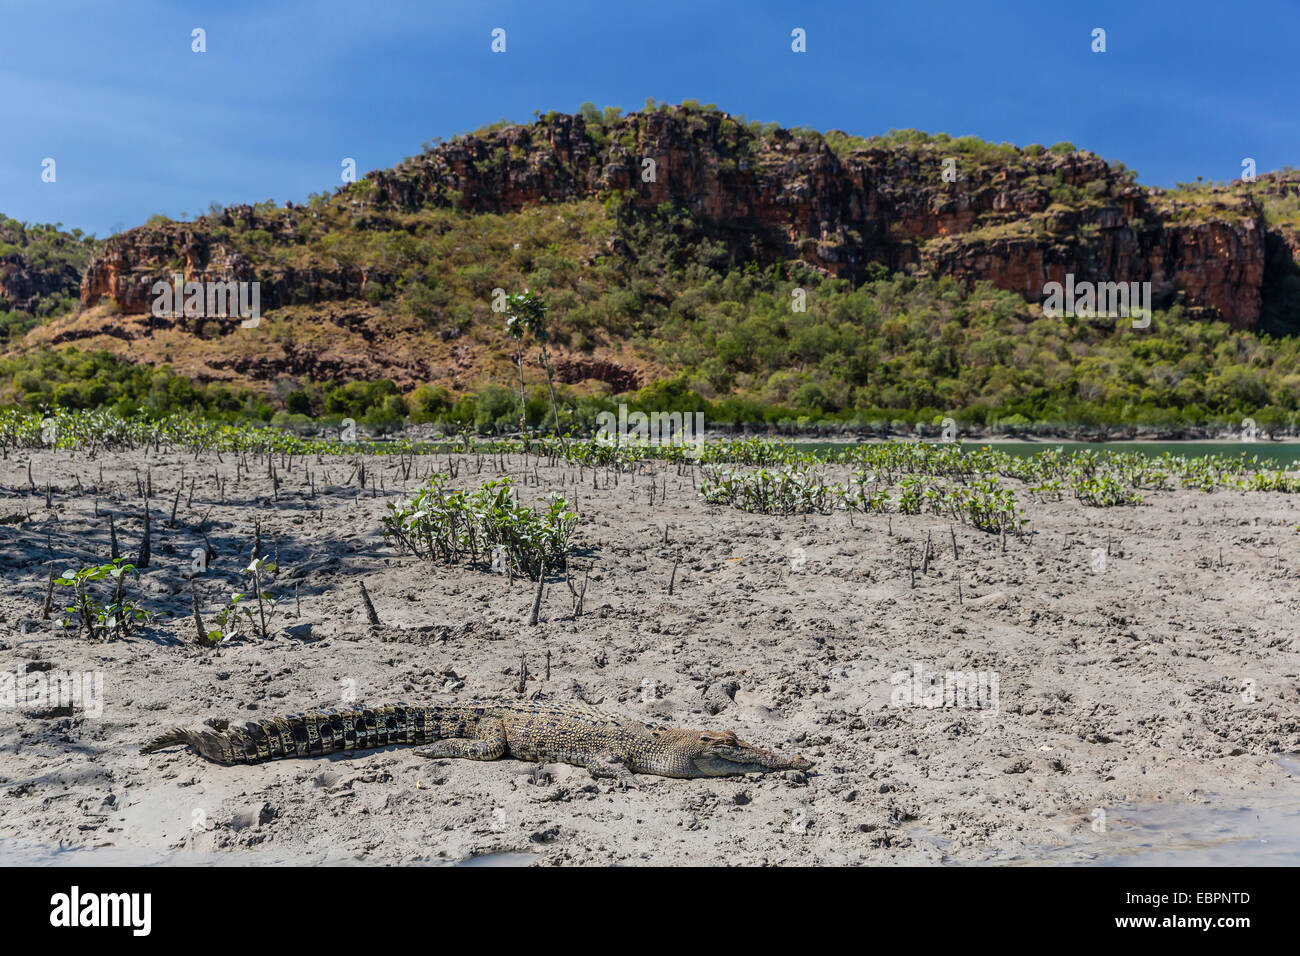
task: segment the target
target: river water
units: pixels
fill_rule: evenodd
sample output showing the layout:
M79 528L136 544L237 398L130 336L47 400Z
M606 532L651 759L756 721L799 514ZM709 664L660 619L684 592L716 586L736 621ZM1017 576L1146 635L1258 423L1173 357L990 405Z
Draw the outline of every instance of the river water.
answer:
M1078 451L1138 453L1156 457L1167 453L1192 457L1216 454L1237 457L1243 455L1247 458L1256 456L1261 460L1272 459L1280 466L1289 467L1300 461L1300 443L1230 441L1226 442L1121 442L1015 441L963 441L964 450L986 446L1012 454L1027 456L1040 452L1060 448L1069 453ZM801 451L832 452L854 447L854 443L808 442L795 441L791 445Z

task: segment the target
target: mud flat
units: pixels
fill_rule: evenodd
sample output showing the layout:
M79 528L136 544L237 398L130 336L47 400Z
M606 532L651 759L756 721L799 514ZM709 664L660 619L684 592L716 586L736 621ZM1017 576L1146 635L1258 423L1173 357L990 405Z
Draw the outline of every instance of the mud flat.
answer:
M277 489L262 458L236 476L236 455L17 452L0 466L0 673L101 672L102 714L17 705L0 709L0 857L85 863L91 850L158 861L437 863L472 860L548 864L848 864L1017 862L1102 858L1132 838L1131 808L1159 804L1300 805L1300 785L1283 755L1300 751L1297 561L1300 501L1272 492L1155 491L1139 506L1104 509L1024 500L1030 533L1006 540L961 526L933 516L771 517L706 505L694 494L691 471L660 462L622 473L521 459L455 458L456 487L511 473L525 502L559 491L578 504L573 584L591 567L581 616L562 575L549 581L537 626L527 627L535 587L482 568L435 566L400 553L382 538L379 516L448 458L367 459L364 491L349 457L276 460ZM524 693L687 726L722 728L817 760L813 773L706 780L646 778L626 793L571 766L422 760L403 747L343 757L222 768L183 750L141 757L137 748L162 728L368 701L515 697L523 658L529 668ZM130 640L92 641L58 629L62 594L49 621L40 619L48 573L108 560L110 513L125 557L135 559L143 529L138 483L151 485L152 560L136 589L157 619ZM189 593L194 551L210 543L217 557L195 581L207 625L243 579L258 524L264 552L278 559L273 637L197 647ZM941 707L930 684L978 688ZM382 624L372 629L358 595L363 580ZM927 534L933 557L920 571Z

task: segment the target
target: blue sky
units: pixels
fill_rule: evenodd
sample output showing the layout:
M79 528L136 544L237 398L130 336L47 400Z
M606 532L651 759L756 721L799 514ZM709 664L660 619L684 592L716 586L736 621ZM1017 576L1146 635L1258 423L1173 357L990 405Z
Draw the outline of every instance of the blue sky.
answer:
M0 0L0 212L22 220L60 222L102 235L158 214L201 213L210 202L295 201L338 185L341 160L353 156L361 172L388 166L419 151L421 142L473 129L501 118L529 122L535 110L573 111L585 101L639 110L648 96L665 103L691 98L755 119L866 135L908 127L1024 144L1069 141L1134 168L1148 185L1238 177L1244 156L1257 159L1259 172L1300 163L1299 3L1293 2L919 2L537 2L406 0L275 2ZM807 53L791 53L790 32L799 26L807 32ZM507 53L491 53L491 30L506 29ZM1091 53L1091 30L1106 29L1107 53ZM207 53L191 52L192 29L206 29ZM56 182L41 182L42 160L56 160Z

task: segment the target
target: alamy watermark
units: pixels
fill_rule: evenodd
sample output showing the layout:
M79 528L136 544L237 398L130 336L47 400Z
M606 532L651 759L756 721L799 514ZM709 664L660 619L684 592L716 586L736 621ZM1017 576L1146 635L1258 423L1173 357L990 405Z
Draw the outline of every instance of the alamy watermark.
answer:
M989 716L998 712L1000 677L997 671L927 672L921 663L914 663L911 671L898 671L890 677L891 686L890 707L954 708L977 709L987 712L983 716Z
M596 443L605 446L636 445L669 446L690 446L689 455L699 457L704 447L704 412L628 412L626 404L620 403L617 414L607 411L599 413L596 418L598 428L595 438Z
M151 926L152 894L147 892L100 893L82 892L78 885L72 885L67 893L55 893L50 899L51 910L49 918L50 926L58 928L91 927L95 928L114 927L131 929L134 937L150 936Z
M77 710L89 717L100 718L103 712L103 671L74 672L49 670L26 673L0 671L0 710L69 708Z
M1043 288L1043 315L1050 318L1072 317L1091 318L1132 318L1132 328L1145 329L1151 325L1151 282L1106 282L1076 281L1073 273L1066 273L1065 282L1047 282Z
M183 274L173 274L171 283L161 280L152 285L151 292L155 297L151 306L152 315L157 318L172 317L199 318L240 318L242 328L257 328L260 322L260 282L185 282Z

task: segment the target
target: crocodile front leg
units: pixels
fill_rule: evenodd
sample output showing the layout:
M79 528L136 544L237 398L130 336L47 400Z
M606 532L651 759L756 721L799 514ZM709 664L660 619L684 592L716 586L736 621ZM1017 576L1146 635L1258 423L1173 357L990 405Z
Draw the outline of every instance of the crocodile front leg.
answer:
M638 788L637 781L625 763L621 758L602 756L590 756L583 765L594 779L613 778L621 789Z
M504 724L499 720L483 720L477 725L474 738L448 738L439 740L426 747L415 750L414 754L428 758L463 758L477 760L495 760L505 756L507 749L507 738Z

